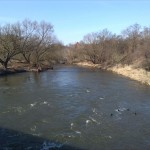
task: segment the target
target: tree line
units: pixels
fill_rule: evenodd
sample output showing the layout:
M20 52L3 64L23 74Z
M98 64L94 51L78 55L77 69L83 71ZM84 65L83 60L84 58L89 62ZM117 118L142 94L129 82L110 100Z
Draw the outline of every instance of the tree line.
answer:
M135 67L138 67L146 69L146 70L150 70L150 27L142 27L138 24L135 24L128 27L124 30L122 31L120 35L114 34L107 29L104 29L100 31L96 32L90 33L84 36L82 41L79 42L68 47L67 56L68 54L67 61L69 62L90 61L94 63L95 64L100 64L104 66L105 67L111 66L116 64L120 64L135 65Z
M35 67L41 67L43 63L47 62L51 63L50 58L55 60L56 55L57 51L63 47L63 46L54 35L54 29L52 24L44 21L39 22L35 21L32 21L28 19L25 19L24 21L11 24L6 24L2 26L0 26L0 63L6 71L7 67L8 69L8 64L14 59L18 59ZM49 56L53 55L53 58Z
M65 46L55 37L54 33L54 29L52 24L44 21L40 22L25 19L24 21L11 24L6 24L0 27L0 63L4 69L7 69L9 64L18 59L20 61L29 64L29 66L38 68L44 65L50 65L56 63L72 63L76 62L89 61L95 64L100 64L105 67L106 67L118 64L122 64L133 65L137 67L143 68L150 71L150 27L142 27L138 24L131 25L124 30L118 35L111 32L107 29L104 29L100 31L90 33L84 36L82 40L79 42Z

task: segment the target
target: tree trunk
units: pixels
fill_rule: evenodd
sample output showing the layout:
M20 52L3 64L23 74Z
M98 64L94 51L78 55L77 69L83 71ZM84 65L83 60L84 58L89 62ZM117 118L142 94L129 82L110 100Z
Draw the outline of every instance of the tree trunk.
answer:
M7 61L3 63L4 70L7 70L8 68L8 61Z

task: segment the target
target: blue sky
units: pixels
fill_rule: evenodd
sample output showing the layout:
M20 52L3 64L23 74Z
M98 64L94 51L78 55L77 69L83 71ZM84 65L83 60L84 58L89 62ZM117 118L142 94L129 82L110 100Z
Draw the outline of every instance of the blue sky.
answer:
M119 34L122 30L131 25L135 23L138 23L143 26L150 26L150 0L0 0L0 24L11 23L24 20L26 18L33 20L41 21L44 20L53 24L54 26L55 33L59 40L61 40L64 44L73 43L82 40L83 36L88 33L102 30L102 29L106 28L114 33Z

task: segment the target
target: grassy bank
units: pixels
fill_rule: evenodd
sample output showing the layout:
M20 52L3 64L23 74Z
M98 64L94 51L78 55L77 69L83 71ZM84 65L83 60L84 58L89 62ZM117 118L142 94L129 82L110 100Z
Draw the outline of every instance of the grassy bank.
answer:
M147 71L143 69L137 68L133 67L135 66L129 65L130 66L126 65L118 65L106 68L103 67L99 64L94 64L90 62L80 62L75 64L81 66L86 67L99 68L114 72L121 75L128 77L131 79L138 81L145 84L150 85L150 72Z

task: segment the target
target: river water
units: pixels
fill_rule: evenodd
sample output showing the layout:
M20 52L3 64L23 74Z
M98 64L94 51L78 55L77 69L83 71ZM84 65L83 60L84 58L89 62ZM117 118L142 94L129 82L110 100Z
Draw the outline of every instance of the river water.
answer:
M43 150L54 149L75 149L98 150L146 150L150 149L150 87L109 72L98 70L81 68L76 66L56 66L54 69L46 72L38 73L24 73L0 77L0 145L1 149L39 149Z

